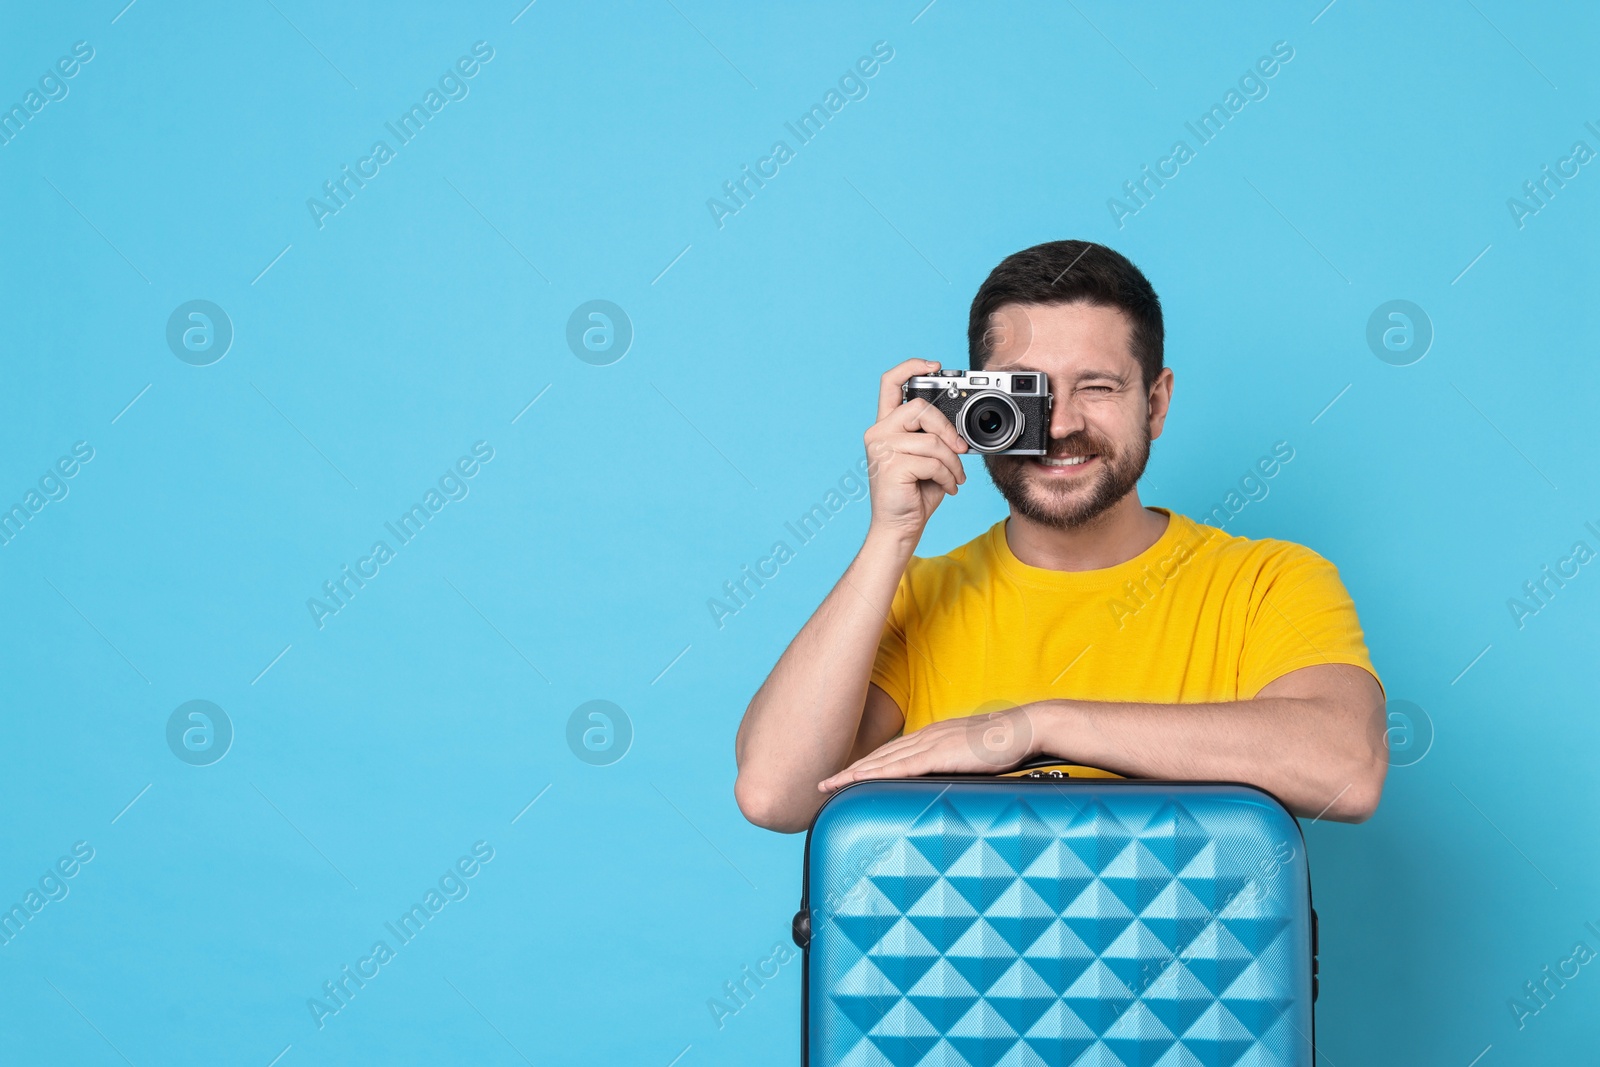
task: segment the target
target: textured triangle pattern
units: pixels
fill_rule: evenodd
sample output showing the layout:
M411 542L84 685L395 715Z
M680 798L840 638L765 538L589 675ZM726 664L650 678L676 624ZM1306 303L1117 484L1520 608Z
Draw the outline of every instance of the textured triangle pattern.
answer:
M811 833L808 877L812 916L808 1034L809 1067L865 1063L890 1067L951 1067L1192 1065L1196 1067L1312 1067L1309 884L1299 829L1283 809L1258 792L1239 786L1001 780L870 782L850 788L827 805Z

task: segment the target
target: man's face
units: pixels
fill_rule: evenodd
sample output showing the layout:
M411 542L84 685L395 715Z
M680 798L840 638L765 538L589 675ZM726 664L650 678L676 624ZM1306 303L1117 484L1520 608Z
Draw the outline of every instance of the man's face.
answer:
M1151 441L1161 433L1172 387L1172 372L1166 368L1147 391L1131 347L1131 321L1119 309L1079 303L1057 305L1005 304L991 316L988 331L991 348L986 370L1034 370L1048 375L1053 395L1048 456L985 456L985 464L995 485L1017 513L1040 524L1060 529L1081 527L1109 509L1134 488L1148 461Z

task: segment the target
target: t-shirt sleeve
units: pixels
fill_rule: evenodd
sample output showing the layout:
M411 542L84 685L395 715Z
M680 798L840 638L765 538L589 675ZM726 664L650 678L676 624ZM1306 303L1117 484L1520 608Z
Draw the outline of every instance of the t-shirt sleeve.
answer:
M1267 564L1258 576L1239 671L1239 696L1250 700L1272 681L1296 669L1321 664L1348 664L1361 667L1376 677L1353 602L1332 563L1310 550L1294 544Z
M903 714L909 710L910 668L906 627L910 620L912 599L910 592L911 575L909 566L897 588L877 649L870 681L886 692L896 703Z

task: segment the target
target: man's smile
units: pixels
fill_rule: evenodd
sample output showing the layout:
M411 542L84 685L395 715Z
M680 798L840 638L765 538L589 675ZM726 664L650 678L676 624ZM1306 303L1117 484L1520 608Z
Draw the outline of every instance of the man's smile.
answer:
M1100 454L1086 454L1088 455L1032 457L1032 464L1043 476L1056 479L1080 477L1100 462Z

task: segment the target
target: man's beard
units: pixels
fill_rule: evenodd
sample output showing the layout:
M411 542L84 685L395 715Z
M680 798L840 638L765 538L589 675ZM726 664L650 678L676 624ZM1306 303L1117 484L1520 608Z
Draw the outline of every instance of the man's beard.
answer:
M1028 476L1033 456L984 456L984 463L994 484L1017 514L1045 526L1064 530L1082 527L1104 513L1133 490L1145 470L1149 457L1151 438L1146 424L1131 448L1124 452L1103 438L1082 431L1049 442L1048 459L1092 454L1098 456L1102 466L1087 478L1062 479L1063 484L1054 484L1054 479Z

